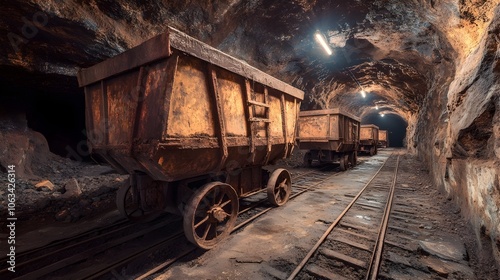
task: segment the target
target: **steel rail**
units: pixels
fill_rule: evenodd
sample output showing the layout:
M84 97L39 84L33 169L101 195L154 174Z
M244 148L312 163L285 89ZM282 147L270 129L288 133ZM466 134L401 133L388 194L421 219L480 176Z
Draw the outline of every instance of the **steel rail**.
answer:
M58 261L40 269L28 273L24 276L31 277L36 277L49 274L83 258L87 258L98 250L107 249L122 244L118 241L128 240L129 238L144 234L149 229L145 229L140 232L130 235L86 251L78 255ZM180 237L183 233L177 233L140 251L126 257L106 267L100 269L92 274L82 275L77 278L82 279L92 279L104 275L111 270L124 264L140 255L151 252L169 242L173 239ZM27 263L31 263L71 248L90 242L94 241L99 238L103 237L103 235L98 235L58 249L49 253L27 261ZM196 250L198 248L193 248L182 253L177 257L161 264L139 277L141 279L171 265L180 259ZM342 173L335 173L324 178L314 178L320 180L307 187L302 186L304 183L297 185L302 190L290 196L291 200L320 184L332 177L337 176ZM252 216L236 226L231 232L232 233L276 207L267 207L267 208ZM320 171L316 170L302 173L295 176L294 180L316 173L320 172L326 168L324 166ZM265 202L265 200L253 204L238 213L241 214L256 208ZM118 228L104 234L104 236L119 232L122 228ZM73 238L80 238L90 233L94 233L94 231L85 232ZM47 248L47 245L39 248L34 249L35 252ZM109 226L116 226L127 221L120 221L120 222ZM153 230L158 228L158 224L153 226ZM104 230L103 227L97 230ZM124 228L132 226L128 225ZM66 240L61 241L66 243Z
M101 269L96 273L89 274L89 275L77 278L77 280L88 279L94 279L100 276L104 275L111 270L130 261L139 256L151 253L155 251L159 247L160 247L166 243L170 243L171 241L184 236L183 231L180 231L164 239L133 254L121 259L121 260ZM184 254L183 256L188 254Z
M320 238L294 270L286 280L291 280L295 278L300 272L312 256L317 250L331 232L354 204L366 189L368 186L380 172L386 164L388 160L392 155L392 153L384 162L382 165L372 177L359 192L353 199L349 204L338 217L328 228Z
M65 246L55 250L39 256L29 259L18 264L16 264L16 268L24 267L37 262L51 256L82 245L102 238L113 234L118 233L134 225L129 224L124 227L120 227L96 236L81 240L75 243L69 244ZM58 240L56 243L36 248L30 253L34 253L39 251L43 249L49 249L58 245L62 243L67 243L80 238L86 235L90 235L100 230L96 230L94 231L90 231L81 234L77 236L71 237L67 239ZM0 270L0 274L6 272L6 268L2 270ZM112 224L115 226L125 224L123 223ZM99 228L103 230L111 227ZM22 256L25 257L26 255Z
M96 228L83 232L77 234L73 236L67 238L56 240L52 242L45 245L24 251L20 252L15 258L18 259L26 258L31 255L37 253L41 251L45 251L58 246L65 246L58 249L57 248L57 252L63 249L79 245L83 242L87 241L89 239L84 239L80 241L75 241L86 236L91 236L98 232L102 232L114 227L118 227L118 228L108 232L102 234L108 234L114 232L118 229L124 229L133 225L128 224L127 226L128 221L124 219L119 219L115 223L101 227ZM30 263L46 255L46 254L33 258L32 257L25 261L16 264L16 267L23 267L26 263ZM7 269L1 269L0 274L1 274L7 271ZM2 258L0 261L3 262L7 260L6 258ZM76 242L71 244L65 245L65 243ZM119 227L125 225L125 226L120 228Z
M58 261L46 266L42 268L28 273L17 279L35 279L53 272L65 267L89 258L90 258L98 253L120 245L128 241L144 235L148 233L159 229L168 225L177 222L175 221L166 221L155 225L149 228L133 233L133 234L116 239L93 248L90 248L76 255Z
M190 250L187 250L175 258L162 263L149 270L143 274L135 279L144 279L168 267L180 259L193 252L198 248L194 248ZM276 207L268 207L253 216L249 218L237 225L232 229L231 234L243 227L252 221L256 219ZM312 188L322 183L328 179L337 176L342 173L335 173L322 179L311 186L298 192L293 195L291 195L289 201L304 193L308 191ZM294 179L300 178L318 171L310 171L312 172L307 172L300 174L296 177ZM251 209L246 208L243 212L246 212ZM260 205L262 203L258 203L254 206Z
M236 231L237 230L249 223L259 217L276 207L267 207L267 208L263 210L234 227L232 232ZM332 177L337 176L341 173L336 173L329 176L324 179L322 179L318 182L317 182L313 185L303 189L297 193L294 194L290 196L289 200L291 200L304 193L308 191L312 188L322 183L326 180ZM246 212L251 209L246 208L245 211ZM313 171L314 172L309 172L311 173L315 172Z
M400 156L398 155L394 174L390 190L389 197L384 212L383 221L380 227L378 236L367 273L365 280L376 280L377 278L380 265L381 261L382 251L383 253L384 242L387 230L390 213L391 212L397 177Z

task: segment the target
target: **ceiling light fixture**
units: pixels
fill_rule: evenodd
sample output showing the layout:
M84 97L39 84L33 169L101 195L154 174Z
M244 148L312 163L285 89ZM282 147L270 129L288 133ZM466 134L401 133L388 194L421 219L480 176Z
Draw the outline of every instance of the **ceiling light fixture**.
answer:
M361 89L360 94L361 92L362 97L365 98L366 96L366 91L365 93L364 89L357 79L356 79L352 73L349 69L347 69L351 77L357 84Z
M360 93L361 93L362 97L365 98L366 96L366 92L362 89Z
M380 116L383 117L386 115L383 113L381 113Z
M378 105L375 105L375 109L378 110L379 110L379 109Z
M319 31L315 33L315 37L318 42L324 49L327 54L330 55L332 54L332 50L331 49L328 45L324 36Z

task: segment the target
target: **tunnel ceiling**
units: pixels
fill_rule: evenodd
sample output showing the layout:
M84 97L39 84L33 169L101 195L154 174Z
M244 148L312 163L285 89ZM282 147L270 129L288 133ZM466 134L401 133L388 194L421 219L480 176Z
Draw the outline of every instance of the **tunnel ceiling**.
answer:
M305 91L306 97L302 109L331 108L341 106L359 115L372 114L376 103L383 112L398 114L406 119L417 113L430 88L453 72L455 63L469 53L477 44L499 1L399 0L367 1L324 1L310 0L288 1L156 1L98 0L85 1L77 0L69 1L50 0L46 1L6 1L0 11L1 53L0 69L4 84L19 83L34 89L44 88L43 92L62 92L76 90L76 79L63 77L74 77L79 67L88 67L106 58L120 53L165 30L170 25L223 51L241 59ZM328 57L312 36L317 31L324 33L334 53ZM360 97L360 86L368 93L366 98Z

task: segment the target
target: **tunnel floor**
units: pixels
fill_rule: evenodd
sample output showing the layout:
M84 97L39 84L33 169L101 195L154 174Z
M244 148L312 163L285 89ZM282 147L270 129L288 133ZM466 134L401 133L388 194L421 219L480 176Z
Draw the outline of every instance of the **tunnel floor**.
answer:
M393 163L395 154L399 155L399 167L395 188L393 207L399 208L398 212L391 213L384 251L381 273L383 279L495 279L499 275L487 244L482 249L476 246L476 237L454 203L432 185L428 172L418 158L399 149L383 149L374 157L361 156L356 167L344 172L331 168L324 171L319 165L308 168L298 166L293 160L280 163L272 168L284 167L290 169L292 176L305 172L314 171L327 179L282 206L273 209L236 231L209 252L198 249L184 253L190 244L183 235L172 244L163 245L162 249L113 270L111 274L102 277L115 277L119 275L125 279L137 278L158 265L171 261L168 265L148 275L149 279L286 279L333 221L338 217L347 204L380 169L382 173L387 172L380 168L392 156ZM18 245L24 251L55 243L59 240L101 228L120 220L117 211L111 211L91 219L82 219L76 222L40 223L36 227L19 229ZM145 244L159 235L163 238L182 229L182 224L174 221L155 235L146 235L138 241L127 241L94 257L88 257L78 264L63 266L56 275L72 277L91 267L96 267L127 255L131 249L150 246ZM360 279L357 271L331 256L326 257L321 253L315 253L310 263L298 275L298 279L331 278L335 275L341 275L347 279ZM350 232L362 237L361 231L375 231L380 226L372 211L379 202L376 194L372 194L349 220L341 222L345 234ZM167 223L169 218L161 218L147 224L131 225L135 234L142 228L154 227L161 223ZM324 244L335 245L340 240L355 246L360 240L346 241L341 237L328 236ZM99 246L108 246L124 237L116 238L93 238L97 240L102 239ZM377 183L379 188L390 183L390 177L388 172L383 180ZM336 274L329 274L328 269L335 269ZM361 222L361 227L354 225Z
M274 209L260 219L230 237L227 241L199 257L177 265L160 275L155 279L201 279L210 275L212 279L286 279L290 272L298 263L345 207L344 200L356 194L378 169L382 163L394 150L388 149L373 157L361 157L362 164L326 181L312 191L306 193L282 207ZM412 198L401 196L396 191L394 203L399 204L418 205L406 212L411 213L403 222L407 227L394 227L392 234L405 236L404 249L399 253L390 252L390 263L385 269L386 277L390 279L490 279L488 273L496 273L482 267L480 256L476 258L475 237L467 229L466 222L460 217L459 210L431 185L427 171L416 158L402 151L398 151L403 153L396 186L413 192ZM310 269L298 275L298 279L330 278L328 273L322 275L317 269ZM445 246L437 250L446 255L446 251L459 251L464 255L455 259L433 252L427 251L426 244L433 247ZM356 216L365 222L366 227L376 230L379 226L370 221L370 208L366 212ZM315 258L315 265L322 267L336 266L331 258ZM360 279L350 268L344 268L342 276L348 279ZM346 230L355 230L347 225ZM390 242L390 233L385 242ZM417 200L417 204L408 201ZM330 235L325 242L329 242Z

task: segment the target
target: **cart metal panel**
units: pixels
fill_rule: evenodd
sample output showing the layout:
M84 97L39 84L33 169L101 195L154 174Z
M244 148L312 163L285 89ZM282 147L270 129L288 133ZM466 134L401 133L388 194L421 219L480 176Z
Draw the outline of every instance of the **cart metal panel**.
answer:
M388 131L386 130L379 130L378 139L378 146L381 147L387 148L389 146L388 137Z
M79 85L85 87L87 107L86 115L89 145L93 151L99 153L123 173L145 172L155 180L172 181L227 169L229 161L232 169L255 165L261 166L289 155L293 147L299 108L304 92L293 87L170 27L167 33L157 36L130 50L78 73Z
M318 148L342 152L352 151L358 140L360 118L336 108L334 109L303 111L299 113L298 134L299 149L313 149Z
M336 108L334 109L303 111L299 114L297 142L300 150L309 150L304 157L304 161L306 165L311 165L313 160L317 160L321 162L340 161L341 165L341 169L345 170L349 164L352 166L356 165L356 154L359 137L359 130L360 118Z
M370 155L374 155L377 153L377 149L379 134L379 127L375 125L371 124L367 124L365 125L361 125L360 134L360 140L359 151L362 152L366 152L370 154Z

